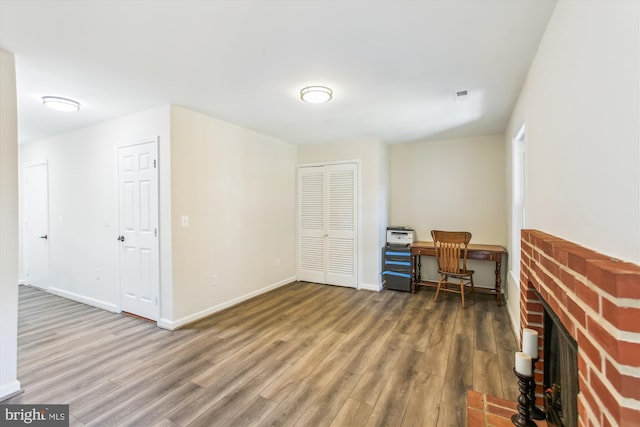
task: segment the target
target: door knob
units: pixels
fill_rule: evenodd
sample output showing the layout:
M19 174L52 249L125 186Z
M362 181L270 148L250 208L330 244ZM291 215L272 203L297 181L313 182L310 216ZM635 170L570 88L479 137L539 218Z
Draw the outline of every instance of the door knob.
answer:
M123 237L122 235L118 237L117 240L123 242L125 241L124 235Z
M46 234L44 235L39 237L39 238L44 239L48 239L48 235Z

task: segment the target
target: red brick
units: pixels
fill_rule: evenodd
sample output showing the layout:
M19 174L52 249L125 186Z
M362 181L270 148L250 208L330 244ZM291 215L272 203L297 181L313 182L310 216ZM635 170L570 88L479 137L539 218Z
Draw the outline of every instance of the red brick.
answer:
M533 313L529 313L527 317L528 317L528 321L532 323L541 324L543 323L543 315L541 314Z
M601 417L601 408L599 402L596 401L590 388L589 389L589 384L585 384L584 382L580 381L580 393L584 398L585 404L588 408L583 415L580 416L581 419L590 412L598 419L602 418ZM580 406L580 399L579 401L579 408Z
M467 408L467 427L485 427L484 412L482 412L472 408Z
M526 299L529 300L537 300L538 298L537 294L536 293L533 289L528 289L525 291Z
M586 266L587 260L607 259L608 257L592 250L578 245L574 245L572 246L567 246L563 249L566 249L568 261L567 266L571 269L584 276L586 276Z
M515 408L516 402L511 401L491 395L486 395L486 403L495 406L500 406L504 408Z
M605 367L605 373L608 380L623 397L640 400L640 378L628 376L620 373L610 361L606 360Z
M578 337L577 342L579 350L579 353L583 354L594 364L597 369L600 369L602 363L601 354L599 350L592 344L592 339L588 337L580 331L578 331Z
M617 417L620 411L620 403L610 391L610 387L608 384L606 385L601 381L599 377L592 372L590 375L590 385L601 402L607 410L608 412Z
M606 414L604 413L603 412L602 421L602 427L615 427L615 425L611 423Z
M533 267L534 275L538 277L542 284L543 284L549 289L553 290L557 286L553 278L542 269L541 264L534 264Z
M595 320L588 316L587 317L587 331L604 349L616 361L621 364L633 366L639 366L638 354L640 354L640 343L634 343L616 339L611 335Z
M620 262L607 258L608 259L590 260L587 264L587 279L599 288L618 298L625 298L640 299L640 266L627 262Z
M586 424L587 416L587 409L585 405L588 405L588 401L587 403L583 393L581 392L578 396L577 408L578 410L579 425L581 426Z
M578 364L578 372L588 372L588 367L586 359L585 361L585 356L584 352L579 351L577 356Z
M547 236L536 236L534 239L533 245L540 250L550 257L553 256L553 248Z
M620 307L605 298L602 298L602 314L604 318L620 330L634 332L640 332L640 308L632 308Z
M599 302L600 298L598 294L592 289L580 281L576 280L574 283L576 297L581 301L585 303L595 311L598 313L600 312L600 307Z
M575 293L575 285L576 279L569 271L565 270L560 270L560 274L559 279L561 283L566 286L567 290L572 293Z
M619 426L638 426L640 423L640 410L623 407L621 406L619 416Z
M510 418L516 411L515 408L517 404L516 402L512 402L511 408L506 408L499 406L488 405L487 409L487 413L506 418Z
M491 427L513 427L513 423L511 422L510 418L506 418L500 417L495 415L487 414L487 425Z
M581 326L586 327L586 321L585 312L578 303L570 299L567 302L567 307L570 314Z
M481 393L471 390L470 389L467 393L467 406L473 408L479 409L480 410L484 410L484 397Z
M559 276L560 278L560 269L558 265L554 260L547 258L542 257L541 262L542 266L549 272L550 276L558 278Z

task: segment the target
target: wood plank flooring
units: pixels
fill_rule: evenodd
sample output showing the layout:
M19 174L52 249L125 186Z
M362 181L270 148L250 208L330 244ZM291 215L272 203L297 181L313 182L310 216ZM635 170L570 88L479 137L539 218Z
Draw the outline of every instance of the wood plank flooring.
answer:
M423 289L414 294L390 291L375 293L298 281L252 299L176 331L166 331L149 322L121 314L114 314L58 297L33 287L21 286L19 302L18 375L25 392L3 403L70 404L71 425L108 426L407 426L462 427L466 425L466 390L471 389L516 401L517 385L511 369L516 343L505 307L497 307L493 298L481 294L463 311L455 294L434 304L432 291Z

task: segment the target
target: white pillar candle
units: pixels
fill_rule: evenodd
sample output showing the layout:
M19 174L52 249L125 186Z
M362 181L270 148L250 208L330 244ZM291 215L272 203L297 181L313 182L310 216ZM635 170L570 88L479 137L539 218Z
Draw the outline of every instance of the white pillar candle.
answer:
M523 328L522 347L522 351L527 354L533 358L538 358L538 332L535 330L527 328Z
M531 356L523 352L515 352L515 368L516 372L524 376L532 376L532 360Z

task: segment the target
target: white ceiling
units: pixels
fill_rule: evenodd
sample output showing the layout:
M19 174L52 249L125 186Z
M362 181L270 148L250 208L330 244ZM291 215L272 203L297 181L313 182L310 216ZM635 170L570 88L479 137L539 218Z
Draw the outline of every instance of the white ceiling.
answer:
M17 73L19 141L28 142L167 103L180 105L295 144L335 142L359 139L378 139L389 143L503 133L556 0L455 0L373 1L356 0L150 1L60 1L0 0L0 47L15 53ZM300 102L299 89L315 83L332 87L335 98L327 104L313 105ZM84 105L79 113L60 113L43 107L40 97L50 95L72 98ZM454 91L469 90L467 101L454 103Z

